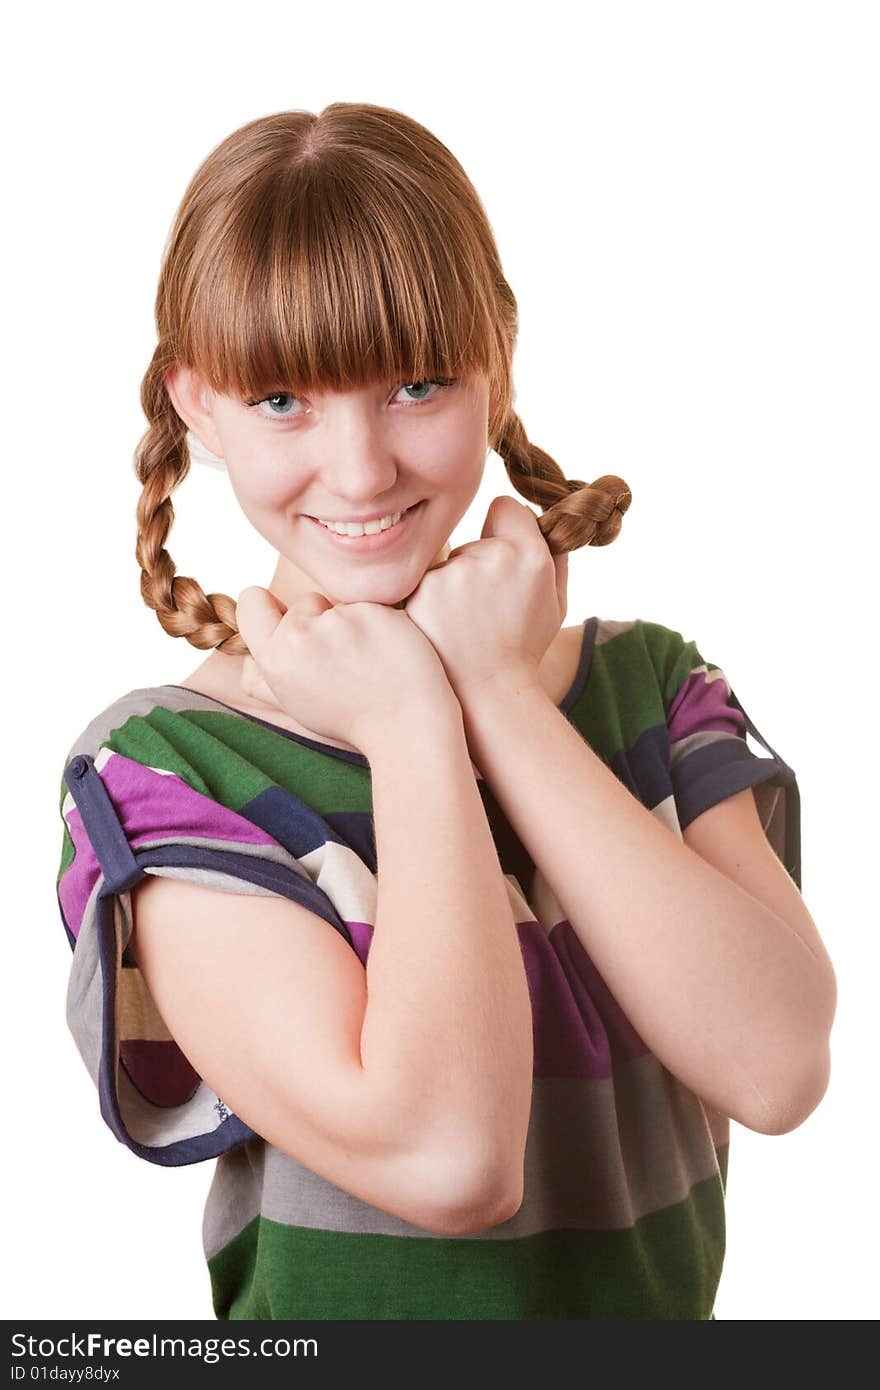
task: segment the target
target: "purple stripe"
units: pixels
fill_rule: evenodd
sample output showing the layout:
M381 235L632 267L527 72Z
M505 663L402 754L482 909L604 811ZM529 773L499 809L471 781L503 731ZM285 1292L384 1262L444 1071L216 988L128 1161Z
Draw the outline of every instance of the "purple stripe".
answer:
M166 1107L182 1105L193 1096L200 1082L199 1075L174 1041L164 1040L146 1040L133 1038L120 1041L120 1058L131 1080L144 1097L154 1105Z
M114 754L100 771L99 775L115 806L131 848L136 849L160 839L182 837L253 845L276 846L278 841L246 818L193 789L176 774L159 774L119 754ZM74 859L59 882L58 893L65 919L74 937L78 936L86 904L101 870L78 808L73 807L66 817L75 852Z
M707 672L697 671L688 676L674 698L667 712L666 720L670 743L674 743L698 731L714 730L740 737L745 737L745 721L742 714L729 700L729 687L725 677L717 672L712 680L707 680Z
M246 818L195 790L176 774L160 774L118 754L110 758L99 773L113 801L131 847L135 850L141 842L151 842L158 838L179 836L229 840L256 845L276 845L278 841Z

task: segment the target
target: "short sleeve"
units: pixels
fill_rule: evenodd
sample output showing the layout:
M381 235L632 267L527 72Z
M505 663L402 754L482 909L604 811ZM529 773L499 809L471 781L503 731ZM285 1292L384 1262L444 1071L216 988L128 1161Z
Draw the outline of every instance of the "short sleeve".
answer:
M160 1165L183 1165L214 1157L255 1136L253 1132L197 1074L170 1034L127 947L132 931L131 888L148 873L180 877L221 890L248 894L282 896L305 905L350 940L346 925L304 865L309 854L294 854L263 827L163 768L146 766L105 746L94 754L78 754L67 761L60 795L64 834L56 891L62 920L73 954L66 1001L67 1023L98 1092L101 1115L118 1140L140 1157ZM302 805L297 843L307 851L322 845L321 819Z
M703 658L695 643L670 630L664 684L664 702L669 749L670 773L679 824L682 830L709 807L746 788L753 787L759 814L768 841L800 890L801 886L800 795L795 772L762 735L734 691L724 669ZM747 732L767 753L755 754L746 741Z

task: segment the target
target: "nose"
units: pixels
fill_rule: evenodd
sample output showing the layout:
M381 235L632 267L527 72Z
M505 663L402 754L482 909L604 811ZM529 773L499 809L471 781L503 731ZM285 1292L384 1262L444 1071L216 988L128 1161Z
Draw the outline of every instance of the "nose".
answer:
M367 406L337 402L338 409L328 413L322 422L319 465L322 486L329 498L334 497L352 507L366 505L393 490L399 470L396 454L379 418Z

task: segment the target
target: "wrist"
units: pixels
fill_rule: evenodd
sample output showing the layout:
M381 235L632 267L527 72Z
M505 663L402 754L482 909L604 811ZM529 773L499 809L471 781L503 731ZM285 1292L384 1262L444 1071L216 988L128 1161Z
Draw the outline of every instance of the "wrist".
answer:
M537 673L523 668L518 671L507 668L473 688L461 702L462 713L467 743L475 762L482 768L485 754L493 733L501 722L522 721L529 727L545 708L555 708Z
M503 666L474 684L457 692L461 707L464 712L478 715L485 709L489 711L499 703L504 704L513 699L544 693L537 666L531 663L524 663L514 666Z
M355 741L369 761L376 755L381 755L385 749L391 749L399 759L402 747L415 748L429 736L437 736L437 730L463 734L463 713L457 698L450 687L444 691L411 700L402 705L376 715L359 726L356 732Z

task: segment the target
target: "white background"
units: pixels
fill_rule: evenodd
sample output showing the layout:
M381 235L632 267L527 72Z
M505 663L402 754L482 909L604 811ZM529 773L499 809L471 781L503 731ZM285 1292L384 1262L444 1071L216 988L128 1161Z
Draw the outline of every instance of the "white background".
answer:
M44 6L30 18L7 18L5 157L4 493L6 909L4 1144L6 1318L212 1318L199 1226L213 1164L166 1170L139 1160L112 1137L64 1019L70 953L54 893L63 831L58 808L63 756L92 715L130 688L182 680L203 654L165 634L139 594L132 453L145 425L137 393L154 345L153 299L162 249L177 203L197 163L230 131L259 115L345 100L391 105L425 124L454 151L483 198L520 311L515 404L529 434L574 478L620 473L634 502L613 545L572 555L568 619L645 617L678 629L723 669L760 730L797 773L802 795L803 893L838 972L832 1084L817 1111L793 1134L767 1138L732 1123L726 1262L716 1305L717 1319L863 1319L876 1317L876 891L875 886L878 279L878 7L853 3L678 3L394 5L167 4ZM238 511L224 474L196 466L177 494L169 549L180 572L229 595L271 578L274 558ZM513 490L493 453L479 497L452 541L476 538L490 498Z

